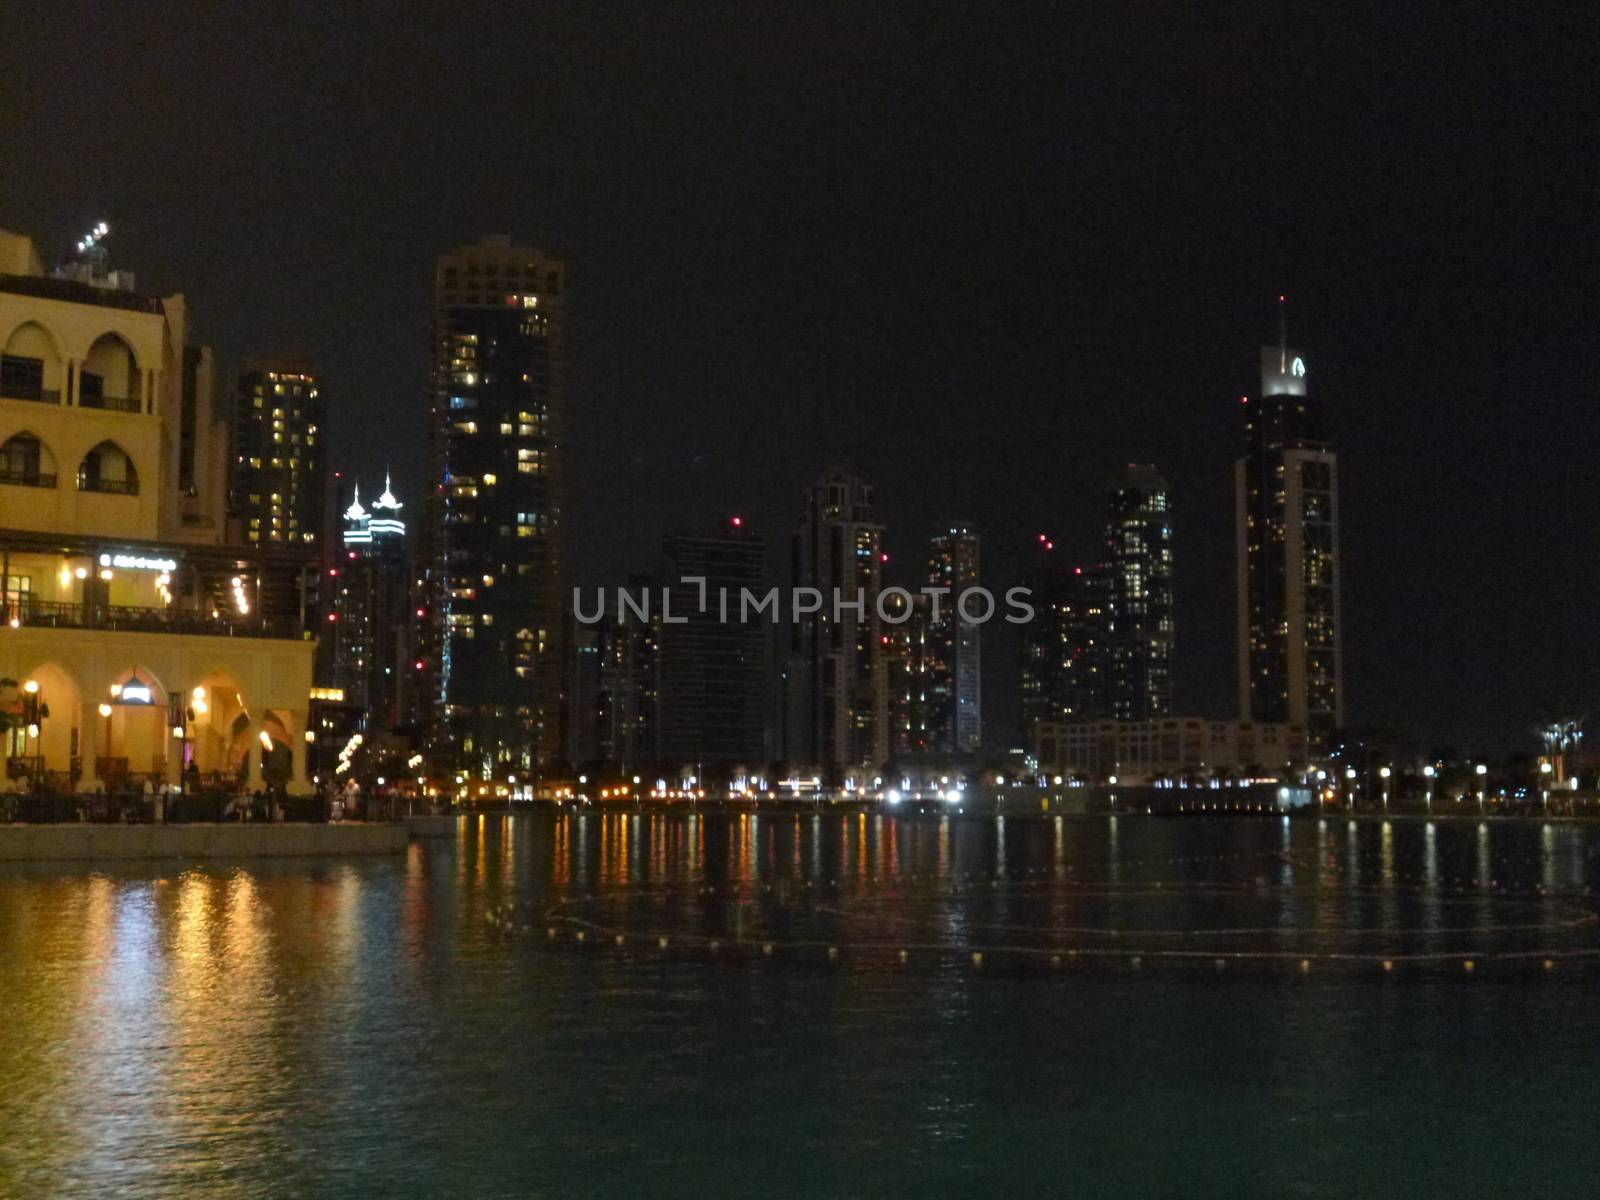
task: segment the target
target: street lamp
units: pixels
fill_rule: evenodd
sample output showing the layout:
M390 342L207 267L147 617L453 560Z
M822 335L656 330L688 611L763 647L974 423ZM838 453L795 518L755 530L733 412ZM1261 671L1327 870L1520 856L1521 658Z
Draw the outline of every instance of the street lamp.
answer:
M49 716L49 710L40 693L40 685L38 680L29 678L23 685L22 717L26 723L25 736L38 744L34 746L37 773L42 775L44 770L43 750L41 729L43 721Z
M1347 785L1347 800L1350 811L1355 812L1355 781L1357 774L1355 767L1347 767L1345 774Z
M1487 768L1486 764L1476 764L1475 773L1478 777L1479 789L1480 815L1484 814L1486 799L1486 782Z
M105 757L109 757L111 752L112 730L112 721L113 709L111 704L102 701L98 706L99 715L105 719L105 741L102 753Z
M1389 782L1392 772L1390 766L1382 766L1379 771L1379 775L1383 782L1382 787L1383 808L1387 813L1389 802Z
M1434 766L1428 765L1423 768L1423 774L1426 780L1426 798L1427 810L1430 817L1434 790L1434 781L1436 774Z
M1540 765L1542 803L1544 815L1548 817L1549 790L1550 778L1553 771L1553 767L1550 761L1543 761Z

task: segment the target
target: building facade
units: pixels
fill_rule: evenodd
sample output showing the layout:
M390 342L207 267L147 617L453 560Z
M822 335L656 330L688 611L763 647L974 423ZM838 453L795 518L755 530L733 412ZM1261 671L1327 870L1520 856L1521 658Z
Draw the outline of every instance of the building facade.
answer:
M941 590L936 614L930 597L926 607L927 633L922 645L924 684L921 690L927 708L926 741L935 754L959 756L977 754L981 744L981 627L963 620L956 605L963 591L980 586L980 540L970 525L954 525L931 541L926 586Z
M402 506L386 478L384 490L368 508L361 503L359 483L355 485L352 503L343 513L342 549L327 572L333 595L332 617L323 636L333 642L329 684L362 713L361 730L370 736L410 722L415 718L416 667L411 654L410 633L414 625L410 594L410 570L405 523L399 516Z
M894 592L885 592L884 605L888 618L883 636L889 682L888 714L891 725L890 747L896 763L931 754L934 750L931 726L931 679L934 667L934 647L930 637L931 597L918 591L909 591L909 598Z
M693 766L709 771L736 766L759 768L772 758L766 718L770 653L769 627L762 617L741 611L742 593L760 597L764 591L766 544L734 517L712 536L666 538L662 579L670 599L671 620L662 615L658 624L657 754L660 765L668 771Z
M564 619L562 423L564 418L566 329L563 264L540 251L492 236L440 257L435 274L434 360L428 442L431 475L418 544L426 642L418 648L436 729L436 756L486 776L542 768L561 754Z
M1119 720L1143 720L1168 715L1172 706L1174 617L1172 535L1169 486L1153 466L1130 464L1117 473L1107 494L1106 543L1107 623L1104 631L1106 670L1103 701L1094 707Z
M1238 610L1238 664L1241 717L1247 721L1287 723L1306 730L1314 749L1325 749L1343 722L1342 653L1340 608L1338 462L1326 432L1322 405L1308 393L1305 359L1285 343L1261 350L1262 396L1242 401L1247 448L1235 467Z
M785 672L784 757L791 766L844 774L857 769L875 769L888 761L891 746L889 658L878 608L883 562L883 527L875 521L872 487L847 469L835 468L806 493L804 519L794 538L791 575L796 588L815 589L820 607L815 612L803 613L792 623L790 653Z
M1035 549L1035 563L1026 580L1036 616L1021 629L1020 700L1024 745L1033 744L1035 728L1040 722L1078 720L1111 716L1112 573L1106 565L1070 565L1047 535L1040 534Z
M626 590L633 603L612 608L602 626L597 721L599 751L605 762L624 774L656 767L659 664L659 616L650 612L645 598L654 590L653 581L645 577L631 578Z
M277 543L320 549L325 525L326 470L323 452L326 404L318 374L311 365L285 360L247 363L238 377L234 400L233 439L230 492L230 512L239 521L246 542Z
M1148 720L1120 721L1115 719L1038 723L1032 745L1040 773L1091 783L1119 782L1132 786L1160 783L1201 784L1210 781L1293 777L1306 771L1308 750L1304 728L1289 725L1171 716Z
M145 779L179 780L189 764L216 786L267 783L267 762L294 791L304 788L307 720L315 645L306 630L309 557L286 546L230 544L225 540L227 428L214 407L209 353L186 345L186 310L181 296L156 297L134 292L127 274L105 271L103 249L47 276L29 239L0 230L0 676L18 683L0 696L0 704L27 717L8 734L7 771L62 791L137 785Z

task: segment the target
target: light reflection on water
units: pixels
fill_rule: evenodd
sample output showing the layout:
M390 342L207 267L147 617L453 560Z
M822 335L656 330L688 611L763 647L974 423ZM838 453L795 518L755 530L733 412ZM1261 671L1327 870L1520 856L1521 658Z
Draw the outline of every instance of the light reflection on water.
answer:
M562 952L490 929L485 914L506 903L531 911L592 892L629 899L665 889L677 921L716 930L726 907L687 899L706 883L743 895L779 882L829 884L831 931L846 939L915 935L974 945L996 927L1117 927L1139 934L1180 921L1324 945L1541 947L1572 914L1591 914L1600 833L1573 826L1182 820L945 819L856 814L588 814L464 819L452 839L416 844L404 858L90 871L68 864L0 869L0 1196L334 1196L744 1194L768 1185L790 1194L978 1193L1408 1195L1446 1189L1467 1163L1480 1190L1573 1192L1590 1136L1582 1106L1555 1101L1600 1088L1590 974L1485 979L1217 979L1182 971L991 979L956 970L791 969ZM1567 948L1593 947L1594 932L1562 926Z

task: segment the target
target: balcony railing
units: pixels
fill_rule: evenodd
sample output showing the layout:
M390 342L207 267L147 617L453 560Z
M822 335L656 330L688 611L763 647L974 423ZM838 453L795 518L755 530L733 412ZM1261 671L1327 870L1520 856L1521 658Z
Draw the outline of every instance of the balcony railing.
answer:
M206 613L180 608L157 608L54 602L25 598L3 610L6 623L15 617L21 626L234 637L297 639L304 635L299 623L291 618L213 617Z
M51 473L20 471L0 468L0 484L45 488L55 488L57 484L57 474Z
M0 397L10 399L60 405L60 390L29 387L15 384L0 385Z
M79 474L78 487L79 491L129 495L137 495L139 491L138 479L118 479L94 478Z
M142 402L137 398L118 397L101 395L97 396L81 395L79 401L79 408L100 409L128 413L138 413L142 411Z

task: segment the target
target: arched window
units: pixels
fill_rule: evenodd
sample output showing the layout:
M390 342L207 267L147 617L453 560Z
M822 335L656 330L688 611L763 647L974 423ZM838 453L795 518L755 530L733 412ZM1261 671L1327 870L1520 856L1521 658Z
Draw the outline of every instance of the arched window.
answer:
M126 342L115 333L106 333L94 342L83 364L78 389L80 407L136 413L141 412L141 377L133 352Z
M0 483L51 488L57 485L57 471L54 457L38 438L27 432L19 432L0 445Z
M78 470L78 486L80 491L132 495L137 495L139 490L138 474L131 458L115 443L109 440L101 443L86 454Z
M0 354L0 397L58 404L60 400L60 359L50 335L36 322L25 322L9 335Z

